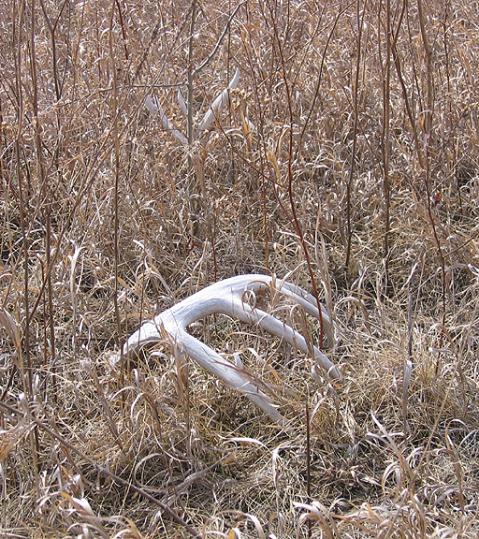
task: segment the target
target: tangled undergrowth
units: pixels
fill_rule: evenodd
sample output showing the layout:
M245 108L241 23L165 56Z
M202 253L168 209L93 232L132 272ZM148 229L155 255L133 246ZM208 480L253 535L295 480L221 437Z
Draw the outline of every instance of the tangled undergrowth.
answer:
M478 53L479 19L474 3L384 0L379 2L245 1L21 0L0 5L0 195L0 533L1 537L232 538L361 538L478 537L479 405L478 399L479 291ZM141 322L212 282L241 273L273 273L319 294L334 318L337 342L327 353L344 374L343 383L332 386L313 366L312 360L270 336L223 316L211 316L191 330L230 359L246 366L268 385L291 424L280 430L246 400L190 363L188 375L178 371L175 356L165 341L117 367L111 359ZM209 130L197 130L212 101L227 87L237 68L241 76ZM182 144L144 105L146 96L156 96L164 114L185 137ZM282 313L319 343L318 324L285 307Z

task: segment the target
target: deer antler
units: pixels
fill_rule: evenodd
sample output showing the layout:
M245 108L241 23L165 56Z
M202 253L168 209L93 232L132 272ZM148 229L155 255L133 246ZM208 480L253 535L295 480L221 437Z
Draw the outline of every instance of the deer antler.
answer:
M196 140L200 136L202 132L208 130L219 116L221 111L227 103L229 92L237 87L240 79L240 70L237 68L227 87L213 100L203 118L197 127L194 131ZM146 96L144 103L149 112L153 114L158 114L165 130L171 132L176 139L183 145L188 145L188 140L185 134L180 131L167 116L162 107L157 97ZM177 90L177 96L178 106L183 114L187 116L189 104L187 104L180 90Z
M250 274L227 279L214 284L198 292L146 322L134 333L130 336L122 349L125 356L137 350L144 345L159 341L165 333L180 353L185 353L207 371L219 378L229 386L243 393L279 424L284 424L285 420L273 403L245 369L235 366L208 346L189 334L187 329L190 324L211 314L225 314L250 324L255 324L272 334L284 339L288 343L306 353L311 351L305 338L292 328L269 314L246 303L244 295L246 291L256 292L268 288L285 296L302 307L309 314L318 318L319 314L315 299L300 288L287 282L264 275ZM338 379L342 376L332 362L317 347L312 347L313 357L331 378ZM325 336L329 342L333 342L333 328L328 313L321 307L321 314Z

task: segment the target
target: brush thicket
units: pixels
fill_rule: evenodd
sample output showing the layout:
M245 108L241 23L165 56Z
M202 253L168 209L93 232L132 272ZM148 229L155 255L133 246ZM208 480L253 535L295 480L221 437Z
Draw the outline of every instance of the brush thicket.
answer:
M479 407L477 366L479 305L478 178L478 17L473 4L424 2L261 2L239 2L69 1L4 2L0 7L0 175L0 535L7 537L209 537L477 537ZM187 379L176 376L174 356L165 342L116 369L110 361L128 335L144 320L208 284L239 273L274 273L317 293L332 308L339 341L331 358L340 365L345 379L333 392L321 378L310 379L312 360L268 336L224 317L212 317L193 330L231 360L238 351L243 362L275 385L293 429L282 433L251 405L190 363ZM212 128L196 138L187 136L240 68L241 79ZM164 113L187 138L183 144L143 105L147 96L157 97ZM179 88L191 113L185 116L176 98ZM313 340L319 340L317 327L309 325Z

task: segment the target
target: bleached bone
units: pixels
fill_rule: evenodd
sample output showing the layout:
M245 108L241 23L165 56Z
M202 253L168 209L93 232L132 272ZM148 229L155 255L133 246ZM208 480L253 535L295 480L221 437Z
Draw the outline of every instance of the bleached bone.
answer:
M209 129L220 113L222 108L226 105L229 91L237 87L240 79L240 70L236 69L235 73L228 85L213 101L204 116L197 129L193 129L195 134L194 138L197 139L200 133ZM175 138L184 145L188 145L188 139L168 118L156 97L146 96L144 103L150 113L159 115L164 128L172 133ZM177 99L180 110L186 117L190 104L186 103L180 89L177 92Z
M188 145L188 140L183 133L179 131L169 119L164 112L157 98L153 98L148 95L145 99L145 105L150 113L156 113L159 115L164 128L172 133L177 140L184 145Z
M187 116L188 112L187 111L187 106L184 98L182 94L180 89L178 89L177 94L177 99L178 105L180 109L184 116Z
M210 107L204 116L198 128L199 132L206 130L212 125L215 119L218 115L221 109L226 105L229 91L235 89L239 83L240 75L240 70L236 69L235 73L229 84L227 88L222 91L212 103Z
M285 281L264 275L250 274L230 278L211 285L187 298L143 324L138 330L129 337L123 348L123 356L127 355L147 344L157 342L166 334L180 355L185 353L207 371L219 378L229 386L243 393L279 424L285 424L285 420L271 400L260 387L262 383L257 381L244 369L228 361L208 346L189 334L186 328L194 322L215 313L228 315L250 324L256 324L268 332L283 339L291 345L306 353L311 352L318 365L325 370L329 378L341 379L339 371L324 353L314 346L310 348L305 338L288 325L273 316L246 302L248 290L255 293L261 290L269 289L285 296L300 306L310 315L320 318L315 298L300 288ZM334 337L330 318L325 309L321 307L324 335L331 345Z

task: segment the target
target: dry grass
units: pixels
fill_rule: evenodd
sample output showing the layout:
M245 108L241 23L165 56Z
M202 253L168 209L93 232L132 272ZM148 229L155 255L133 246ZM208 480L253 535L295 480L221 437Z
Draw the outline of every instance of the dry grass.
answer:
M244 2L229 21L239 1L193 2L178 0L172 2L19 0L0 3L0 193L0 536L5 537L240 537L247 538L478 537L479 439L478 367L479 328L478 15L474 2L408 2ZM238 351L244 363L275 387L292 428L286 433L271 425L252 405L191 364L188 379L176 377L175 360L167 346L159 345L118 370L109 360L142 320L215 280L247 272L275 273L311 290L315 280L334 311L339 343L329 354L345 375L341 387L332 388L320 377L310 377L311 360L286 348L282 343L224 317L212 318L193 330L230 358ZM188 96L187 78L208 58L189 88L197 121L240 67L241 81L216 126L192 143L189 154L142 105L147 94L158 96L167 115L186 134L190 125L176 103L177 86Z

